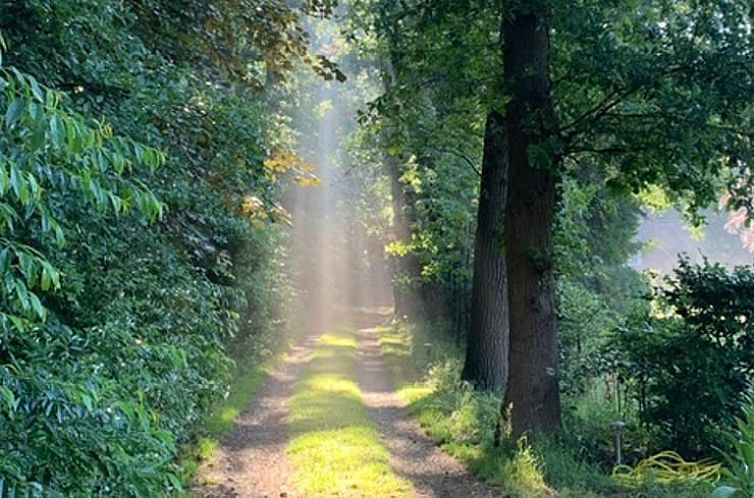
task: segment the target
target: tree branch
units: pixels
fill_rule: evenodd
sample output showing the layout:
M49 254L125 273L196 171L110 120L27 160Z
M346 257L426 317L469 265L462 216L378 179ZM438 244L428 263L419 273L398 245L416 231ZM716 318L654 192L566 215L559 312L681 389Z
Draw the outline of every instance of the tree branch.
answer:
M648 147L638 147L634 148L626 147L613 146L611 147L575 147L567 149L565 155L566 157L580 154L597 154L618 155L641 152L651 149Z
M454 149L444 148L435 148L437 152L450 154L455 156L461 159L469 165L476 174L481 178L481 173L474 163L472 159L462 152Z

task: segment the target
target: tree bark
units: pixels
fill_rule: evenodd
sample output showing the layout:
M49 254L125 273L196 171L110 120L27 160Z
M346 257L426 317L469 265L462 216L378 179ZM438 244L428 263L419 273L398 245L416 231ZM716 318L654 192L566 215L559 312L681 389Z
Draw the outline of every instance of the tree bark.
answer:
M504 77L510 86L511 98L506 110L509 159L508 200L505 221L506 258L508 271L510 327L509 372L502 414L510 414L512 434L516 437L526 432L549 432L560 428L561 413L557 367L557 343L552 266L552 225L555 212L556 185L554 170L557 160L548 140L556 135L557 121L551 99L548 74L549 38L547 28L535 13L521 12L503 24Z
M507 374L508 322L508 311L505 255L504 250L504 220L507 190L507 155L505 121L502 115L494 111L487 115L484 143L480 192L475 240L474 272L473 276L470 326L467 336L466 357L461 379L469 381L478 389L499 390L503 387Z
M416 281L419 277L421 272L421 266L414 253L409 253L403 256L393 256L393 277L392 282L394 305L394 312L396 316L407 316L420 319L424 316L424 307L416 287ZM386 168L390 178L393 216L394 240L409 245L412 239L409 220L406 211L407 202L405 193L403 189L403 185L400 181L401 173L397 159L388 155L386 159Z

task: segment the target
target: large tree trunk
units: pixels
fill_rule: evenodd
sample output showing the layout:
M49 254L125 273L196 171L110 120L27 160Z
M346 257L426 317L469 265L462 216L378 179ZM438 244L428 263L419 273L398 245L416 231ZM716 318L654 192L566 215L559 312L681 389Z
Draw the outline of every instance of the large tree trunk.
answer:
M392 255L393 265L393 279L392 283L394 304L394 312L396 316L407 316L417 318L423 318L424 314L423 303L418 291L416 282L421 272L421 265L414 254L410 252L404 256ZM395 157L387 155L386 160L386 168L390 178L393 216L394 240L407 245L411 244L411 235L410 224L406 210L407 204L406 196L400 181L401 173L398 161Z
M509 373L503 408L504 414L510 409L511 426L514 437L526 432L549 432L559 428L561 415L557 369L557 344L552 267L552 226L555 210L556 184L553 172L557 155L548 149L548 139L554 135L557 123L551 99L548 73L549 38L547 29L536 14L523 12L503 24L504 79L510 84L511 96L506 112L509 158L509 179L505 237L508 274L510 326Z
M474 270L471 303L471 322L467 337L466 355L462 378L473 383L476 388L498 390L502 388L507 376L508 312L505 253L504 248L504 216L506 203L507 159L505 124L504 117L495 111L488 115L486 123L480 192L475 240Z

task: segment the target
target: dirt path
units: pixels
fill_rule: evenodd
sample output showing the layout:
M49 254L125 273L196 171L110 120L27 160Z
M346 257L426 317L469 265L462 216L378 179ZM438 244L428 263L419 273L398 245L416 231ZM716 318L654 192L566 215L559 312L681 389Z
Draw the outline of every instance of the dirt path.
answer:
M365 403L378 427L382 444L391 452L390 465L394 472L412 483L418 497L445 498L498 498L502 496L501 491L480 481L469 473L456 461L437 447L423 432L416 422L409 416L396 395L389 380L386 367L378 345L378 336L375 329L360 329L357 334L361 368L360 369L359 382Z
M197 477L198 487L193 490L201 498L275 498L295 496L290 487L290 470L285 454L285 448L288 438L286 423L287 411L284 404L291 394L300 370L307 361L316 341L316 337L312 337L290 351L281 366L269 376L249 409L240 415L228 436L224 438L213 459L201 468Z
M280 368L270 376L249 409L238 418L231 433L224 439L213 460L200 469L197 479L198 485L193 491L198 497L206 498L304 498L292 488L291 469L284 452L288 441L286 400L292 395L295 381L315 346L316 338L310 338L303 345L293 348ZM499 490L483 483L469 474L452 458L445 454L430 441L402 407L390 383L374 329L360 329L357 334L359 357L359 369L358 382L363 394L363 400L380 434L380 441L391 454L390 466L395 474L411 482L418 498L498 498L503 495Z

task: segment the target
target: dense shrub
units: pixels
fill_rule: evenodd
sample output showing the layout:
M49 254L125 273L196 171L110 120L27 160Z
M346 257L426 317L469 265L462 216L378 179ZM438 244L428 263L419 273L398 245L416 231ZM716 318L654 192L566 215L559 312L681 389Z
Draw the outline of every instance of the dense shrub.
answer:
M750 390L744 398L741 410L741 416L736 418L734 428L723 432L728 449L720 453L724 464L721 481L721 485L716 488L709 498L745 498L754 496L754 400Z
M619 344L626 357L622 367L625 377L635 380L637 397L643 420L653 426L662 435L658 443L676 449L688 455L710 454L713 448L721 444L719 430L731 423L754 370L754 271L747 266L728 270L719 265L706 262L697 266L683 259L673 277L666 278L664 287L658 290L658 310L651 314L646 310L631 319L619 334Z
M221 40L198 11L210 5L200 1L186 10L197 16L180 17L167 2L24 0L0 5L0 25L7 43L0 80L0 282L0 490L0 495L153 497L168 496L178 485L174 462L178 445L188 439L192 425L226 392L231 364L229 350L248 363L257 360L274 344L285 287L280 261L281 232L275 223L286 216L275 203L277 186L290 165L267 166L265 160L276 152L263 137L274 130L258 86L215 64L208 42ZM251 20L230 9L222 10L236 22ZM239 40L237 48L249 55L247 41ZM181 36L180 29L200 33L194 37ZM273 21L269 35L281 34ZM293 30L292 17L284 21Z

